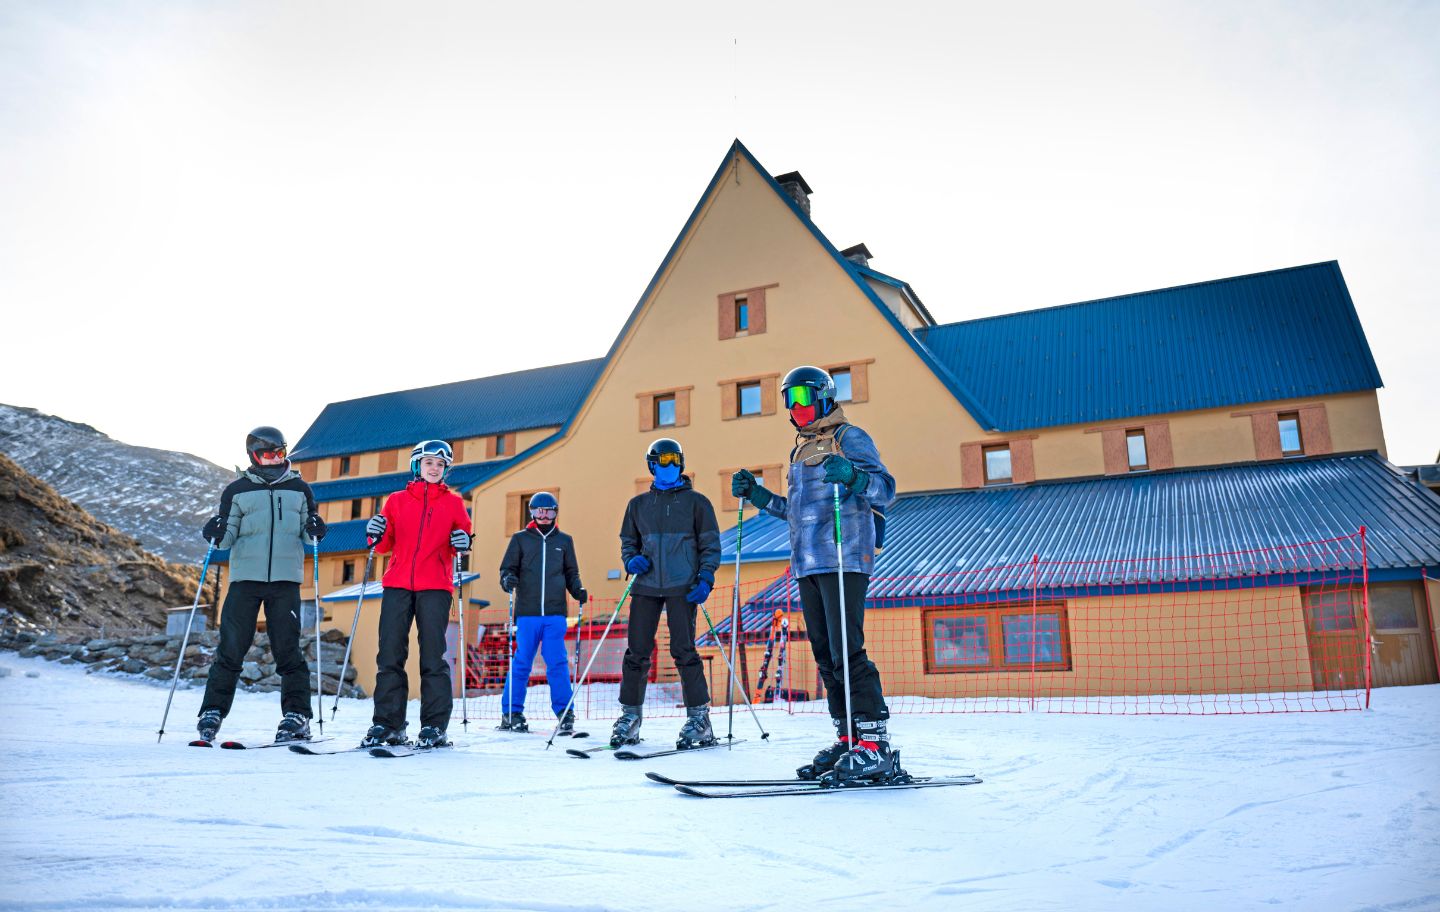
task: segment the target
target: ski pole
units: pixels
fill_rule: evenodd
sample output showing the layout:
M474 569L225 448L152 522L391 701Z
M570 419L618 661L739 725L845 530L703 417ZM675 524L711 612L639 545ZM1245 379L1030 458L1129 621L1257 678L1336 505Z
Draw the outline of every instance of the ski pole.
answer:
M839 598L839 612L843 671L847 737L850 743L854 743L848 646L847 621L843 574L843 534L841 524L841 503L840 486L837 482L833 488L834 521L837 561L837 586Z
M340 684L337 684L337 691L332 708L332 722L338 708L338 704L351 650L368 584L368 580L375 551L372 546L368 553L361 585L360 591L357 597L357 602L349 638L340 668Z
M765 730L758 717L752 704L746 688L736 684L734 667L722 648L718 652L726 663L731 685L738 687L741 695L750 711L751 715L760 731L762 740L768 739L769 735ZM720 637L711 618L706 607L702 604L699 606L709 628L709 635L715 639L718 645L720 641Z
M467 655L468 651L465 618L465 604L461 571L461 558L458 552L454 558L454 568L460 628L459 632L461 693L462 711L462 728L468 732L467 671Z
M315 593L315 633L317 713L316 717L320 734L323 735L323 685L321 661L322 657L321 624L323 613L320 596L319 571L319 541L317 537L313 545L313 578ZM343 667L340 675L343 680ZM339 687L337 683L337 698L339 691Z
M165 733L164 725L168 719L168 714L177 684L181 666L188 644L188 637L204 586L209 564L216 546L212 542L208 545L202 568L202 572L194 601L187 620L187 624L179 653L174 674L161 725L158 732L157 743L161 741Z
M572 688L572 692L580 686L581 680L579 676L581 657L581 637L584 619L585 604L580 604L577 609L576 634L574 665L574 682Z
M739 626L740 601L741 559L743 536L743 516L745 499L740 497L737 508L737 528L735 562L735 574L732 598L731 633L731 653L727 664L733 669L735 662L735 651ZM734 698L734 677L733 672L727 685L727 741L733 741Z
M602 646L629 594L638 577L632 576L624 591L603 631L598 643L581 675L581 680L587 677L591 666L599 655ZM558 718L563 719L566 713L573 707L578 690L572 690L571 698L564 709L560 714ZM559 729L559 721L557 718L557 723L546 743L546 751L550 748Z
M504 716L512 715L509 706L514 703L513 680L513 672L515 645L515 593L513 587L509 595L507 642L507 667L505 683L502 689L502 722Z

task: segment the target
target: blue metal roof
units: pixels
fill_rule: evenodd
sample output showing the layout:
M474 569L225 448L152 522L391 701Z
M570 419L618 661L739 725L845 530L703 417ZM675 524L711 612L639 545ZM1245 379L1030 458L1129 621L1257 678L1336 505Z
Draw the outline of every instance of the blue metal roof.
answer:
M1333 261L921 329L915 335L994 414L997 423L986 429L1019 430L1373 389L1383 385L1338 264Z
M312 489L318 502L329 502L385 495L403 489L412 479L410 471L314 483ZM452 468L447 478L447 484L453 489L462 493L494 476L522 457L518 455L508 459L462 464Z
M1352 536L1365 525L1370 578L1413 578L1424 568L1440 568L1440 497L1414 482L1377 454L1356 454L901 496L887 513L887 546L877 559L870 594L891 604L955 604L1029 592L1033 583L1044 592L1095 592L1104 587L1188 583L1229 579L1236 585L1295 582L1296 572L1339 572L1359 570L1358 543L1347 541L1295 549L1291 546ZM794 599L793 583L781 581L747 604L747 612L767 612L785 604L786 587ZM776 551L770 519L746 522L745 542ZM723 533L724 559L733 560L734 528Z
M378 602L384 591L380 580L370 580L363 583L354 583L322 596L320 600L326 602L358 601L363 586L366 601ZM481 573L473 572L461 572L461 585L468 585L481 577ZM470 603L479 603L482 607L490 605L488 601L469 598Z
M302 460L394 448L433 438L450 440L565 424L582 402L605 362L601 358L410 390L328 404L292 450L292 458Z

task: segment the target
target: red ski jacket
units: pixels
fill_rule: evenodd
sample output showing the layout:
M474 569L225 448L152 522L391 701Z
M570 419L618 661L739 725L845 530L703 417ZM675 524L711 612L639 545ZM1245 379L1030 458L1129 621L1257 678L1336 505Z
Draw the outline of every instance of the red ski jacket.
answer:
M422 480L415 480L389 498L382 511L387 523L385 532L375 547L378 553L393 553L392 560L382 579L382 586L416 591L431 590L449 590L453 584L455 550L450 543L450 534L456 529L470 533L471 523L462 499L444 484L430 484Z

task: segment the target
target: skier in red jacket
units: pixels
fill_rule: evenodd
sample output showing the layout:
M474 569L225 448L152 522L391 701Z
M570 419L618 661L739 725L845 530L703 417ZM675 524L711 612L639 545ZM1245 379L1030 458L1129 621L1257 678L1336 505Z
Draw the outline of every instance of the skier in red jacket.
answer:
M415 746L422 748L448 747L446 731L452 708L452 682L445 654L455 554L471 550L470 520L462 498L443 484L453 460L452 448L444 441L428 440L416 445L411 454L412 482L388 498L382 512L367 523L366 534L376 551L394 555L383 578L373 722L361 746L405 744L408 679L405 668L412 620L417 628L420 656L421 690L421 729Z

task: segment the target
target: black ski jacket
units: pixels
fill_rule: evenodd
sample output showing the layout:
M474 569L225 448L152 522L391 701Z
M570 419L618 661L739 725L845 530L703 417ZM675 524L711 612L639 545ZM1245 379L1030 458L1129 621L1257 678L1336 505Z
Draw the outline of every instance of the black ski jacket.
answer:
M709 499L692 489L689 478L684 478L683 485L671 490L661 491L654 488L633 498L627 505L620 532L622 565L635 555L642 554L651 562L651 569L638 577L632 589L632 594L654 596L682 596L689 591L702 571L708 572L712 585L721 557L720 537L715 513Z
M515 616L568 616L567 592L578 600L582 585L572 537L556 528L547 535L543 535L534 521L512 536L500 565L500 574L513 574L518 580L515 592Z

